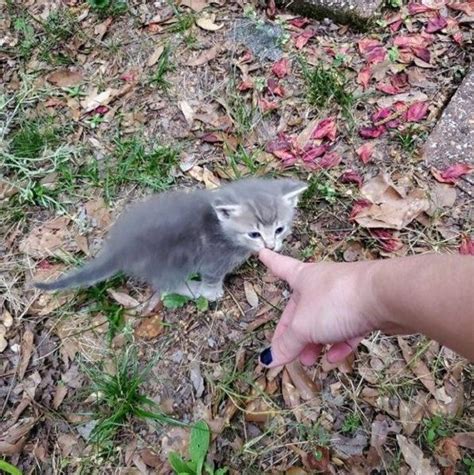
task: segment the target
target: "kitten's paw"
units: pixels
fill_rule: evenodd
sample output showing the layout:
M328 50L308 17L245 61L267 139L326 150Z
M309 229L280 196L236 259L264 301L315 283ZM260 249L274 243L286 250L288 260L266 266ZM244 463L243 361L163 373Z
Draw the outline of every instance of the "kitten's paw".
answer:
M200 295L206 298L207 300L212 301L216 301L222 298L224 294L224 291L222 287L207 287L203 286L200 290Z

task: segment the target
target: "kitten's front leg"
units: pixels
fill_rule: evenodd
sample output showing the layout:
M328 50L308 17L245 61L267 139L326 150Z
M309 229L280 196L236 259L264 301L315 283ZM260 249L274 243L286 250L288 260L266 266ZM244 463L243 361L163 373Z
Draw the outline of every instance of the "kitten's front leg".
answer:
M224 293L223 286L223 277L219 277L219 278L207 276L202 276L201 285L199 291L200 295L204 297L210 301L215 301L223 297Z

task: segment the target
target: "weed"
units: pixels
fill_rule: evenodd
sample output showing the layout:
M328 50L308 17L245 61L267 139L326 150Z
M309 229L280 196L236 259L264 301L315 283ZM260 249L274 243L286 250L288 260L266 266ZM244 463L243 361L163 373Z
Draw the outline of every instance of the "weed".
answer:
M302 208L311 209L314 205L313 200L318 199L323 199L330 203L335 203L338 197L337 191L332 184L332 180L329 179L322 173L311 176L309 180L309 185L302 196L301 205Z
M228 468L220 468L216 470L206 462L206 458L209 447L210 437L210 431L206 422L202 421L198 421L193 427L191 431L190 440L188 449L190 460L186 461L176 452L169 453L169 460L170 464L177 475L201 475L204 473L210 475L223 475L227 473Z
M468 470L468 474L470 475L474 475L474 458L469 456L465 456L462 460L463 464L466 466L466 470Z
M190 29L194 25L195 19L194 15L189 12L182 12L175 4L170 2L174 12L176 18L176 22L170 25L167 29L170 33L182 33Z
M249 133L256 125L259 119L259 116L255 107L247 103L241 95L230 94L228 101L228 111L235 125L237 135L242 136Z
M424 442L431 448L435 447L437 441L441 438L451 436L454 430L453 420L448 419L438 415L436 415L430 418L426 418L422 420L423 427L421 433L421 437Z
M394 9L400 9L403 4L403 0L386 0L386 3L387 7Z
M0 471L2 471L8 474L13 475L22 475L22 473L16 466L12 465L4 460L0 460Z
M394 47L389 48L388 53L389 60L392 62L396 62L399 58L399 51L397 47L396 46L392 46Z
M118 16L123 14L128 11L128 2L125 0L87 0L87 2L93 10L100 16Z
M170 88L170 84L165 78L166 74L174 69L170 59L170 54L171 50L169 45L166 45L160 57L156 66L155 71L150 81L150 82L156 86L160 89L167 90Z
M41 119L36 119L34 120L26 120L20 124L19 128L11 136L9 151L16 156L22 158L38 158L47 146L55 146L59 144L61 134L59 128L53 127L49 120Z
M307 89L307 96L310 104L322 108L332 103L339 105L344 114L349 114L355 103L355 98L353 94L347 90L348 81L342 71L333 66L326 66L321 63L310 69L305 61L301 59L300 62Z
M75 18L70 12L69 9L57 9L49 14L43 25L45 32L51 41L56 45L61 42L71 38L77 25Z
M258 172L261 167L261 165L258 161L259 150L251 152L248 151L240 144L236 150L228 151L226 155L230 166L234 174L235 178L240 178L246 175L254 175ZM242 172L242 168L246 169L245 173Z
M426 134L424 132L420 132L417 126L415 125L409 127L402 131L397 132L395 137L400 146L404 152L410 155L414 153L414 152L418 146L423 140Z
M37 44L37 39L34 28L26 17L17 17L14 21L14 30L20 34L19 50L19 54L21 58L28 59L31 55L34 49Z
M352 434L361 426L362 422L360 414L356 412L352 412L352 413L348 415L345 419L341 428L342 433L347 433Z
M163 191L173 184L174 178L172 175L172 171L177 162L178 153L175 149L164 146L156 146L152 149L148 151L139 139L135 138L128 140L115 140L116 147L113 156L106 159L104 185L107 199L116 194L121 186L128 184L133 184L149 188L154 191Z
M182 295L173 293L164 295L162 301L165 307L171 310L175 310L184 307L188 303L192 301L195 303L196 307L199 311L207 311L209 306L209 302L205 297L201 296L195 299Z
M83 366L84 371L91 380L92 393L97 396L98 413L95 425L90 435L90 440L102 449L108 451L113 450L113 440L122 426L131 418L135 417L146 420L153 420L159 423L180 424L179 422L167 416L159 410L157 404L142 393L141 387L147 379L152 366L156 361L150 362L144 369L140 368L138 352L134 345L129 345L125 350L112 358L113 367L111 373L106 372L102 366Z

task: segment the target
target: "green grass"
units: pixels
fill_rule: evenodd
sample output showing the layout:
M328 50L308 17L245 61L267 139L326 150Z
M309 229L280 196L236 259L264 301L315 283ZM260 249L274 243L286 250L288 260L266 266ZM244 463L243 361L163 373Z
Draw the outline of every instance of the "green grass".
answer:
M341 428L341 431L346 434L351 434L355 433L358 428L361 427L362 423L361 415L360 414L356 412L351 412L345 419Z
M36 36L35 31L30 19L24 16L19 16L14 19L13 26L15 31L19 33L19 38L18 51L20 58L26 59L30 57L34 49L37 44L38 40Z
M429 448L434 449L439 439L451 436L456 428L455 420L442 416L436 415L430 418L426 418L422 420L421 439Z
M241 178L248 175L256 175L263 165L258 161L260 150L252 151L251 152L241 145L239 145L236 150L226 150L226 157L232 171L235 179ZM242 173L241 167L243 166L248 170L244 173Z
M247 102L242 95L237 95L234 93L230 93L227 97L228 110L227 111L234 123L236 134L241 137L242 137L251 132L260 118L257 108Z
M301 58L300 63L306 85L306 92L308 101L310 104L319 108L324 108L336 103L345 115L349 115L355 104L355 97L352 92L348 90L348 82L343 71L333 66L320 64L310 68L306 62Z
M171 49L169 45L166 45L158 61L153 74L150 80L150 83L163 90L166 91L172 86L166 79L166 74L175 69L171 61Z
M115 143L116 147L113 155L106 160L104 174L104 190L107 200L117 194L121 187L132 184L149 189L156 192L165 190L171 186L174 182L174 178L172 172L178 160L178 151L170 147L162 146L156 146L148 150L142 141L137 138L126 140L118 139Z
M334 180L322 171L321 173L317 173L311 176L308 182L308 187L303 194L300 205L301 208L309 210L314 209L317 204L316 201L322 199L333 205L340 196L340 195L334 185Z
M87 2L93 11L97 14L102 17L109 16L118 16L123 14L128 11L128 4L127 0L87 0Z
M410 125L402 131L397 131L395 135L395 139L398 143L403 152L409 155L412 155L423 141L426 136L426 132L422 130L416 125Z
M181 424L164 414L159 408L156 403L143 394L142 386L150 376L151 367L157 362L152 360L146 367L142 368L140 364L138 351L135 345L128 345L120 354L110 356L113 366L112 371L108 372L100 365L87 366L83 364L83 369L91 382L91 392L97 396L97 404L96 423L90 435L90 440L101 449L107 451L112 451L114 446L113 442L120 429L135 418L146 420L151 420L164 424Z

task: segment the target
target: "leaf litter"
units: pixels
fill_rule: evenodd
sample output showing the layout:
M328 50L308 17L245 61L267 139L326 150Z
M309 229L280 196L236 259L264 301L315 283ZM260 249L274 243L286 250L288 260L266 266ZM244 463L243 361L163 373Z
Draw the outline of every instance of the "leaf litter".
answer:
M144 147L160 143L181 149L179 167L169 168L174 184L213 188L229 178L271 172L306 177L311 186L285 251L302 259L355 261L402 254L439 251L474 254L469 204L459 186L471 177L469 165L456 164L429 171L419 167L418 151L456 85L458 70L467 64L463 46L471 33L463 15L473 15L468 3L412 3L383 13L386 26L359 34L331 22L296 17L268 2L266 9L244 10L239 2L182 1L176 8L147 4L129 14L102 16L89 3L82 9L73 2L41 11L41 4L28 4L28 13L56 25L48 13L72 15L74 20L65 39L53 44L42 43L61 31L44 33L40 22L31 25L40 43L28 47L28 20L15 9L6 11L9 44L4 80L12 105L28 86L33 93L25 111L20 101L6 110L10 116L9 144L25 118L46 118L66 131L61 139L82 150L64 169L64 163L56 169L58 183L66 184L55 197L65 208L60 211L40 203L50 184L35 178L27 191L11 167L5 176L17 186L1 198L18 214L4 225L7 279L2 285L0 332L3 380L0 387L7 422L0 425L0 451L27 472L36 464L48 472L59 447L62 459L77 471L83 469L95 447L86 439L95 422L82 414L91 410L83 395L88 383L77 362L107 362L108 351L120 352L130 337L135 338L143 365L161 354L142 390L170 414L186 422L204 418L214 431L209 456L216 464L243 473L251 467L260 472L311 473L315 470L343 473L357 467L363 474L398 462L401 472L459 468L473 444L465 423L472 413L463 397L463 383L469 375L465 362L445 348L423 351L426 342L419 337L388 338L375 335L363 343L355 359L338 366L326 364L307 369L297 363L264 373L254 357L270 341L274 322L285 303L286 291L277 280L257 274L251 266L245 266L229 280L223 301L204 310L187 301L167 308L157 304L151 292L134 282L121 283L93 293L33 294L26 284L33 279L53 278L73 265L74 258L92 254L123 205L150 192L145 183L124 184L111 200L95 182L110 179L103 166L123 143L143 132ZM168 469L167 454L172 450L187 456L189 429L151 424L130 419L116 441L117 455L100 463L100 471ZM346 110L335 100L318 109L309 104L299 60L302 54L310 68L337 69L358 106ZM456 432L437 441L435 454L427 445L417 449L426 419L439 413L458 418ZM164 91L150 81L163 58L164 45L171 45ZM363 415L350 435L340 428L356 404ZM36 89L22 74L40 70L48 90ZM117 315L124 319L113 338L108 335ZM52 412L44 413L49 406L67 415L67 425ZM54 145L46 141L42 157L54 151ZM41 173L43 162L27 171Z

